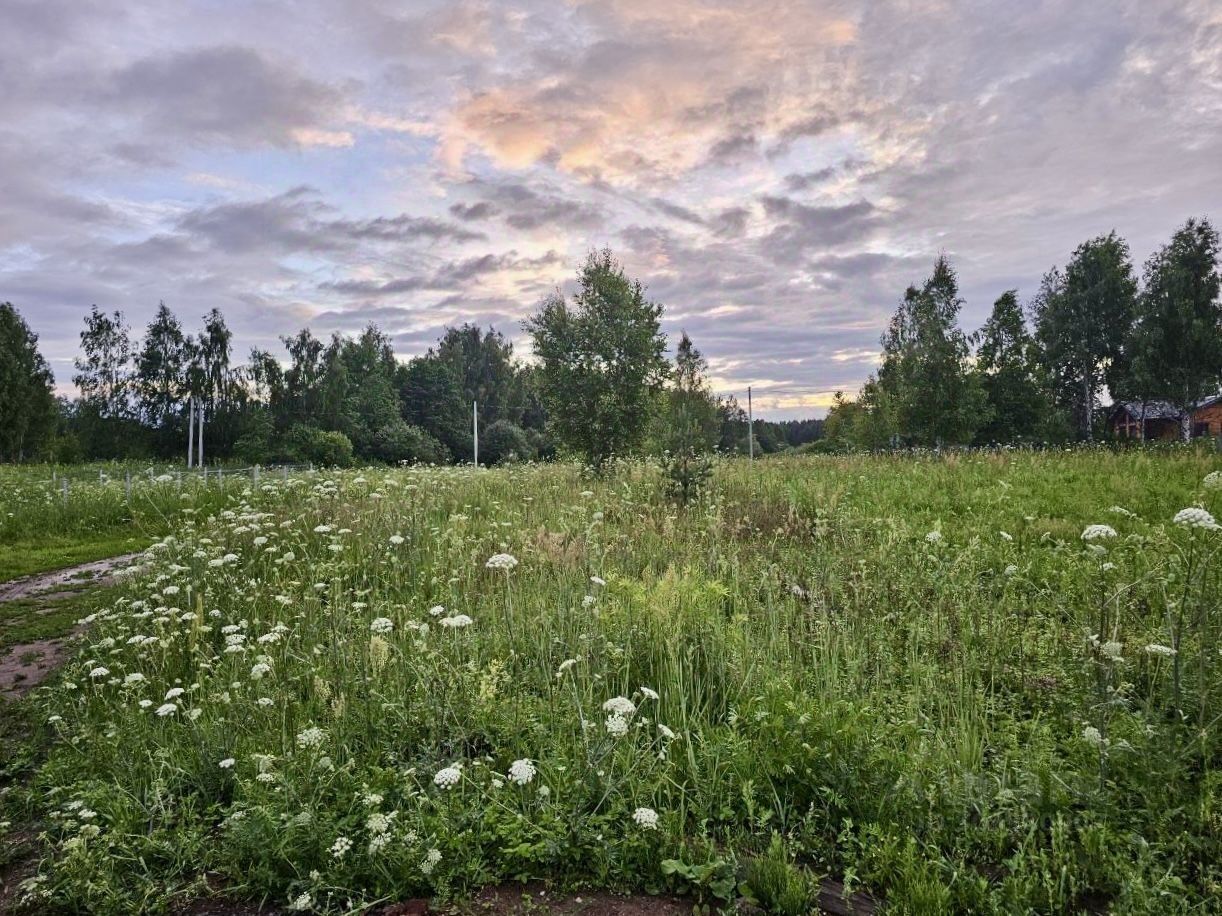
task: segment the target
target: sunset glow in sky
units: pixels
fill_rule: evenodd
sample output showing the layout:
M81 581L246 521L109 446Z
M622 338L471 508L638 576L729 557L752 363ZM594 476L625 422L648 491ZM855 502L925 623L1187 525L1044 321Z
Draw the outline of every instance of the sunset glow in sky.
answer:
M83 317L91 304L122 310L139 330L163 299L192 331L215 305L235 331L236 360L307 324L319 335L379 324L403 358L425 350L449 323L494 324L527 351L519 323L551 288L569 283L588 249L609 245L666 309L666 332L687 331L709 359L716 390L740 395L752 384L759 413L775 418L820 415L836 389L854 390L874 368L879 335L907 285L924 279L937 253L947 252L961 275L967 330L978 327L998 294L1015 286L1024 300L1077 243L1114 228L1129 240L1138 265L1190 215L1222 219L1222 5L1214 0L988 2L781 0L545 0L426 2L379 0L129 0L0 0L0 301L12 300L35 330L62 386L69 381Z

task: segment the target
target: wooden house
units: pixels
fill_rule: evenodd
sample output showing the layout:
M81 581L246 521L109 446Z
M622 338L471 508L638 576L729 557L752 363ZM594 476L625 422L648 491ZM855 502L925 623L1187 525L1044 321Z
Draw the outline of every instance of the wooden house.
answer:
M1109 424L1114 435L1119 437L1136 438L1144 441L1175 440L1182 438L1182 415L1178 408L1166 401L1153 400L1143 402L1135 401L1115 403L1109 413ZM1189 428L1193 437L1208 436L1222 436L1222 394L1200 401L1192 410Z

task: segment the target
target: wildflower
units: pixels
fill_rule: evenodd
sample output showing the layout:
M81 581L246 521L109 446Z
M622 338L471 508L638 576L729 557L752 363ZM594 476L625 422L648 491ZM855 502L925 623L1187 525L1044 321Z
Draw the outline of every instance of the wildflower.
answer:
M658 825L658 814L654 809L646 807L638 807L633 813L632 817L635 823L639 826L645 829L652 829L656 830Z
M925 540L931 544L937 544L943 540L943 536L940 531L935 530L928 532L925 536Z
M94 668L89 672L89 676L94 679L96 679L108 676L110 673L109 669L104 667L99 666Z
M498 553L489 558L485 564L486 568L493 569L501 569L508 571L519 565L517 559L511 555L506 553Z
M165 717L176 713L178 708L176 704L172 703L165 703L155 711L157 716L161 717Z
M1101 747L1105 742L1099 729L1093 726L1088 725L1083 729L1082 736L1087 742L1097 747Z
M1172 657L1178 653L1174 648L1164 645L1151 643L1146 646L1145 650L1148 654L1161 657Z
M185 692L183 688L179 687L174 687L167 691L164 698L167 701L175 699L180 696Z
M231 757L220 760L218 766L222 769L228 769L232 768L235 764L235 759Z
M385 634L393 631L393 622L389 618L379 617L373 620L370 625L370 632L377 634Z
M309 909L313 902L311 894L307 893L303 893L291 900L288 906L289 911L305 911Z
M1116 537L1117 533L1113 527L1103 524L1093 524L1086 527L1082 532L1081 539L1085 541L1090 541Z
M625 736L629 730L629 722L624 716L614 713L607 717L605 724L606 729L609 735L615 738L619 738Z
M535 766L530 759L519 759L512 763L507 774L510 781L518 785L523 786L531 782L534 778L537 771Z
M437 605L430 608L429 611L430 616L436 617L440 616L445 613L446 610L444 606L440 605Z
M451 788L461 780L461 768L456 765L452 765L439 770L434 777L434 784L443 789Z
M124 681L124 685L130 685L144 681L145 677L142 673L134 672L125 676Z
M637 710L635 704L626 697L618 696L605 701L602 708L606 712L611 713L625 717L629 717L635 714Z
M1115 641L1109 641L1101 644L1100 651L1103 656L1111 661L1121 661L1122 643Z
M299 733L296 737L297 746L303 748L315 748L321 745L325 739L325 733L321 728L315 727L310 727Z
M421 872L426 875L430 874L441 861L442 857L441 851L436 848L431 848L427 853L425 857L420 864Z
M315 533L330 533L332 530L332 526L324 524L320 524L313 529Z
M659 694L651 688L645 686L641 686L640 689L641 694L647 699L655 701L659 699Z
M561 678L565 672L569 670L576 665L578 660L574 658L570 658L561 662L555 675L557 679Z
M601 587L607 585L604 579L598 576L590 576L590 582L596 585Z
M588 594L583 597L582 601L582 605L583 609L589 609L594 605L596 600L594 596Z
M1174 524L1189 528L1199 528L1207 530L1222 530L1222 528L1207 510L1195 507L1188 507L1177 512L1173 519Z
M660 735L666 740L674 740L677 736L675 732L667 726L661 723L657 723L657 729Z
M1005 576L1012 576L1018 573L1018 567L1013 564L1008 564L1003 571Z
M473 624L473 619L467 615L463 614L459 614L441 619L440 626L447 628L464 628Z
M402 545L405 541L404 537L398 534L390 536L389 541L392 545L397 546Z
M250 674L251 680L260 680L272 670L269 664L263 662L259 662L252 667Z
M1009 542L1013 542L1013 536L1007 532L1003 530L1004 531L999 531L999 535L1003 541Z
M330 852L335 859L342 859L345 854L350 850L353 845L351 839L344 836L339 836L334 842L331 847Z
M1222 489L1222 471L1215 471L1206 475L1203 481L1204 488L1210 490Z

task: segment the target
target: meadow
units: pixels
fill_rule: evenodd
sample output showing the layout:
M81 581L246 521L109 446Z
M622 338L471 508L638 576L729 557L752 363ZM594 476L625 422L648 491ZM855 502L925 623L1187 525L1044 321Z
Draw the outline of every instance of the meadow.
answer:
M487 884L540 879L562 887L680 893L711 912L745 897L772 913L809 913L822 879L832 877L895 913L1217 913L1222 892L1222 529L1222 457L1189 449L732 460L720 463L703 498L683 508L669 501L657 466L625 461L599 477L565 464L484 469L431 467L311 473L179 490L167 480L138 521L157 543L89 615L79 651L55 681L24 699L40 750L3 794L7 827L35 817L42 823L41 859L20 892L31 909L122 913L171 907L213 889L303 912L343 912L414 897L460 898ZM41 513L72 513L10 471L0 496L10 538L53 530ZM61 523L68 538L119 497L81 492L98 503Z

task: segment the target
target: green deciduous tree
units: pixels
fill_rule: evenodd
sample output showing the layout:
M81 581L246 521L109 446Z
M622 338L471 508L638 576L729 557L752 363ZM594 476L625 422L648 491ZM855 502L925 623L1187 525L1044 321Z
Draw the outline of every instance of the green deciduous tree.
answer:
M562 444L599 468L612 456L628 454L640 444L649 422L648 410L652 398L666 379L665 338L660 329L661 305L646 300L640 281L630 280L609 250L591 253L577 278L578 289L570 304L559 291L544 301L541 310L524 325L533 338L534 352L541 362L540 377L542 399L548 411L550 426Z
M182 427L180 419L187 390L190 351L180 323L165 304L161 302L153 320L148 326L136 360L135 388L138 401L138 416L166 441Z
M883 359L877 378L881 408L895 433L907 442L927 446L969 443L987 417L987 405L984 393L968 364L968 340L955 324L964 301L959 297L956 275L945 256L938 257L932 274L921 288L910 287L882 339Z
M1218 269L1219 236L1207 220L1190 219L1145 264L1143 289L1137 300L1137 315L1128 349L1126 387L1139 398L1163 398L1178 407L1183 415L1185 439L1192 432L1189 425L1192 406L1208 395L1215 393L1222 382L1222 300L1219 296L1220 280Z
M37 338L11 303L0 303L0 461L21 461L40 455L46 447L57 421L57 407L52 388L54 379L48 365L37 348Z
M1037 340L1057 404L1069 411L1081 438L1092 440L1094 413L1103 384L1115 389L1124 376L1124 349L1133 321L1136 290L1127 243L1113 232L1079 245L1063 273L1054 268L1045 276L1033 305Z
M1015 290L1008 290L995 301L991 315L974 339L977 345L977 368L989 409L989 419L977 432L976 441L981 444L1028 442L1045 438L1050 427L1052 407L1032 337L1028 330Z
M707 381L707 362L684 331L677 347L670 388L666 392L661 417L663 425L663 463L673 495L683 503L690 501L706 483L712 472L712 464L709 455L720 431L718 408Z

